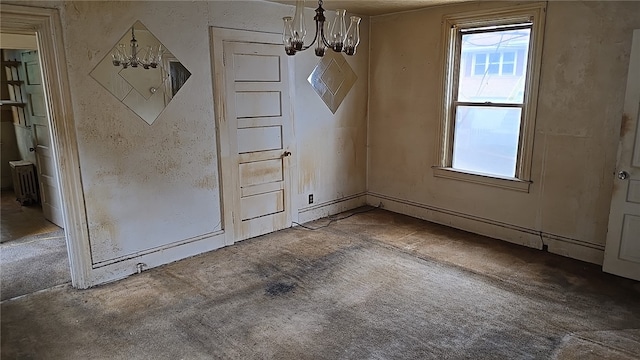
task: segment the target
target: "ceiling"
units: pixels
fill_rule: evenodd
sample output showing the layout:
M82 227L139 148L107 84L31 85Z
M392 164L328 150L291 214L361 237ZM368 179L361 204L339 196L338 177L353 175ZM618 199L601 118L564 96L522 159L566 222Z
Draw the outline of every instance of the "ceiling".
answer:
M349 13L353 13L372 16L417 9L433 6L459 2L469 0L324 0L323 8L330 10L334 10L338 8L346 9ZM306 7L317 8L317 0L305 0ZM295 4L295 0L267 0L269 1L293 5Z

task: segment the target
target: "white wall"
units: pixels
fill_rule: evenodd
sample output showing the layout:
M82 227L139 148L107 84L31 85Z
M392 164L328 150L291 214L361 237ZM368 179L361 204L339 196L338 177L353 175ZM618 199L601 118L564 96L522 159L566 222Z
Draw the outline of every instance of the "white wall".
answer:
M368 18L364 17L361 26L361 40L356 57L346 57L358 79L337 112L333 114L311 87L307 79L320 59L315 56L312 49L295 55L295 87L292 92L295 101L294 108L294 129L297 145L297 154L293 154L296 160L298 184L294 184L295 203L301 212L299 221L307 221L366 203L364 196L366 189L366 145L367 115L369 27ZM293 15L293 7L258 1L212 1L210 5L210 26L282 33L282 16ZM315 13L312 9L307 9L306 16L308 35L308 41L313 38L313 17ZM314 194L314 205L308 205L308 194ZM332 20L333 13L327 12L327 19ZM331 205L342 200L346 200L339 204Z
M448 6L372 18L371 25L371 53L367 56L369 24L363 21L363 40L358 56L348 59L359 80L334 116L305 81L318 60L310 53L298 54L295 61L295 132L297 144L297 201L302 221L361 204L368 180L369 202L384 201L387 208L512 241L532 245L541 234L552 251L598 263L604 245L632 28L640 28L640 2L549 2L548 9L530 193L523 193L433 177L430 167L437 164L438 112L441 87L440 25L443 14L497 4L475 3ZM18 3L60 8L61 13L86 204L93 262L110 261L147 249L203 235L220 228L221 211L208 30L210 26L280 33L282 16L292 13L292 7L255 1L169 2L73 2L22 2ZM136 20L142 21L194 75L151 127L131 112L89 76L91 70ZM312 192L319 206L308 206L306 197ZM367 115L369 147L367 154Z
M204 2L64 2L61 11L76 126L93 264L133 255L139 252L200 236L220 229L220 199L217 169L215 126L213 115L207 24L208 5ZM153 125L149 125L128 109L88 74L129 29L136 20L140 21L194 74Z
M292 12L292 7L258 1L164 2L141 1L121 2L74 2L17 2L60 9L76 128L93 263L99 265L135 256L142 252L194 238L201 238L221 228L221 201L216 132L213 103L209 35L209 26L280 33L282 17ZM311 54L299 54L295 60L295 133L299 153L296 158L301 180L292 191L306 201L306 194L313 191L317 203L332 204L353 195L362 195L355 200L365 203L366 130L368 57L366 49L356 59L349 59L359 79L336 115L332 114L305 80L318 60ZM140 20L191 72L192 76L153 125L145 123L88 75L136 20ZM368 30L365 20L361 49L368 48L367 38ZM326 207L306 216L312 217L336 209ZM122 271L134 272L134 267Z
M437 152L442 71L441 19L444 15L481 8L507 5L503 3L474 3L448 6L371 18L370 126L369 202L376 204L381 200L390 209L510 241L538 247L542 246L541 237L551 251L601 264L605 240L626 76L628 67L632 30L640 27L640 2L549 2L548 6L534 147L531 191L526 193L434 177L430 166L438 165Z
M363 19L361 31L361 43L354 57L346 57L357 78L351 90L334 115L309 84L307 79L319 60L310 48L306 53L296 55L295 94L295 132L297 141L298 195L297 204L301 210L300 221L306 221L356 207L365 204L367 151L366 145L367 141L368 51L369 39L368 32L368 19ZM332 206L328 205L337 201L354 197L353 200ZM314 194L314 205L308 205L308 194Z

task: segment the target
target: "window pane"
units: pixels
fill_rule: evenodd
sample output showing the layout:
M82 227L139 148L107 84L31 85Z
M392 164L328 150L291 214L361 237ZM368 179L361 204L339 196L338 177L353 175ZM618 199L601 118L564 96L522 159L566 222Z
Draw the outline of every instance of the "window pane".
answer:
M515 53L513 52L507 52L503 53L503 62L508 63L513 63L515 60Z
M476 65L472 74L459 71L459 78L458 101L471 102L523 103L526 69L531 28L514 30L502 30L479 33L462 34L461 57L472 55L476 58ZM489 61L486 71L479 71L478 62L481 57ZM516 66L523 69L522 73L518 76L514 75ZM523 60L517 59L515 54L520 50L523 54ZM502 65L502 72L499 70Z
M456 113L454 137L452 167L457 169L509 177L515 177L515 173L519 138L521 114L521 108L507 108L458 106Z
M474 70L473 75L480 75L484 74L486 67L486 54L474 54Z
M514 65L512 64L503 64L502 69L502 74L505 75L513 75L514 73Z

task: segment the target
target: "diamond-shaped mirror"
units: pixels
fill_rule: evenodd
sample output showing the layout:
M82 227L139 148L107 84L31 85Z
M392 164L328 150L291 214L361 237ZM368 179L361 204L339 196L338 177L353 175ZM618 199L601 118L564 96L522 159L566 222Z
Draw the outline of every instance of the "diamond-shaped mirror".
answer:
M330 110L335 113L357 79L357 77L350 66L341 54L328 51L316 66L308 78L308 81Z
M93 70L90 75L137 115L150 125L154 122L171 100L185 83L191 74L141 22L137 20L114 47ZM132 59L132 39L135 39L136 57Z

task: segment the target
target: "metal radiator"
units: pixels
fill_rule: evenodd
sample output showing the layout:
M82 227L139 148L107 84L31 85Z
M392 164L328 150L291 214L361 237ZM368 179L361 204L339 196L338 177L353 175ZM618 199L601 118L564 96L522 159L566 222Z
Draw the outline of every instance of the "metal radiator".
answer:
M11 161L9 163L11 168L14 191L16 195L16 200L22 205L27 205L39 202L38 201L38 185L34 165L28 161Z

